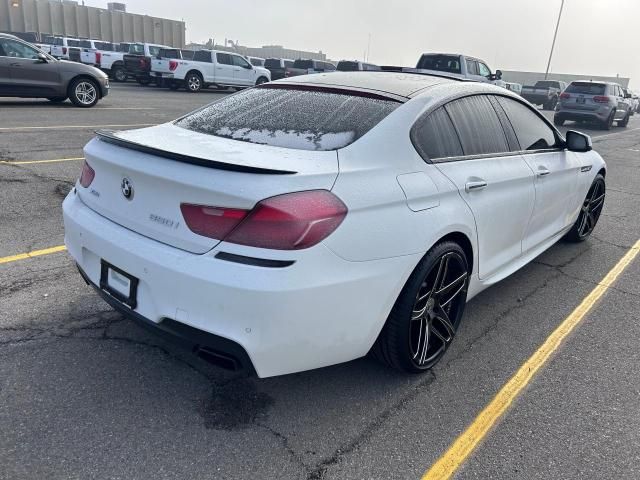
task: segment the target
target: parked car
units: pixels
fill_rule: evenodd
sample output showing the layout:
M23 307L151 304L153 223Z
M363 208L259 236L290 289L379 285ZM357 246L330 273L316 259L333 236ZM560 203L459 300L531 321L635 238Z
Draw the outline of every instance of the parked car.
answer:
M538 81L532 86L523 86L521 94L524 98L534 105L542 105L543 109L548 110L554 110L558 102L561 93L566 89L567 85L565 82L553 80L544 80Z
M424 53L417 62L416 69L435 72L441 72L454 75L459 78L483 82L491 82L502 79L502 71L498 70L493 74L485 61L472 57L459 54L437 53Z
M249 56L248 56L244 58L246 58L253 66L261 67L265 67L264 66L265 59L257 57Z
M80 59L81 63L95 66L100 68L102 55L106 52L115 52L115 47L112 43L95 40L80 40Z
M636 112L638 108L638 99L636 95L629 89L624 87L622 88L625 98L629 104L630 108L631 115L633 116Z
M295 76L307 74L307 70L305 69L293 68L295 61L291 59L271 58L265 59L265 67L270 71L272 80L276 80Z
M55 36L47 34L40 34L40 40L36 42L28 42L31 43L47 54L51 54L51 49L55 42Z
M169 82L170 88L175 89L183 87L188 91L195 93L211 85L221 88L231 87L242 88L261 84L272 80L268 69L251 65L243 56L229 52L203 49L195 52L193 60L167 59L152 59L153 73L156 78L161 78Z
M355 60L342 60L338 62L336 69L339 71L381 71L380 66L369 63L359 61Z
M560 100L556 108L554 119L555 125L562 126L566 120L581 121L589 121L598 123L605 129L610 129L616 120L619 127L627 127L631 114L631 107L621 87L617 84L608 82L573 81L560 96Z
M263 378L326 366L373 354L400 371L423 372L439 362L453 341L468 300L531 261L561 238L582 242L593 232L605 200L605 161L593 150L588 135L569 131L564 138L531 104L503 88L438 76L372 72L339 72L329 75L300 76L252 88L224 98L172 122L144 129L101 133L84 148L85 161L79 181L63 202L66 247L86 281L115 309L141 323L191 342L194 352L206 353L230 367L243 367Z
M79 61L80 55L79 40L74 38L66 37L55 37L53 40L54 42L51 48L51 55L57 59Z
M326 72L331 72L336 71L336 66L329 62L311 59L298 59L294 61L293 68L296 69L305 70L307 74Z
M128 73L124 64L124 55L128 53L132 44L127 42L122 42L115 46L115 51L108 52L106 51L102 51L100 57L99 68L103 71L116 82L125 82L128 78Z
M79 107L92 107L109 92L109 83L107 75L92 66L56 59L50 55L46 54L36 47L11 35L0 34L0 97L46 98L55 103L61 103L69 98L73 104Z
M174 77L174 71L178 64L172 60L181 60L185 59L183 53L188 52L175 48L161 48L156 56L151 59L151 77L155 80L158 85L165 86L165 80L168 82L166 86L174 87L179 85L173 81ZM192 53L190 56L192 60L194 51L188 51Z
M158 55L161 48L170 48L168 46L146 43L130 43L128 53L123 56L123 62L128 76L133 77L138 83L145 85L149 84L153 78L151 75L151 60Z

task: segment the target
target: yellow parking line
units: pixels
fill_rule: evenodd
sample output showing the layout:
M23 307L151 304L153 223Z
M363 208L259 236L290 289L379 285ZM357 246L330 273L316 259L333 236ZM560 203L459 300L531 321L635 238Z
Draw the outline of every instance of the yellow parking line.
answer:
M66 246L63 245L40 250L33 251L29 252L6 257L0 257L0 264L4 264L35 257L40 256L61 252L66 250Z
M96 129L109 127L110 128L137 127L153 126L158 124L132 124L128 125L89 125L55 126L33 126L11 127L0 127L0 131L7 131L30 130L58 129Z
M614 267L580 304L556 329L539 348L520 368L502 388L466 430L451 445L448 449L432 466L423 476L421 480L444 480L450 478L473 452L479 444L531 380L540 368L544 366L551 356L562 344L565 339L581 322L592 309L596 303L607 291L640 252L640 240L638 240Z
M72 158L53 159L49 160L39 160L17 161L0 161L0 164L19 165L33 164L46 163L54 163L71 161L84 160L84 157L76 157Z

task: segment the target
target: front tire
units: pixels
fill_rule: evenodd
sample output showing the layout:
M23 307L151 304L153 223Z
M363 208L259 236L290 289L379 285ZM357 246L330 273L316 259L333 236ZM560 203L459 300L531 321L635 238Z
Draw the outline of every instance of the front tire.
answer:
M574 225L565 236L566 240L572 242L581 242L587 239L593 231L598 221L604 205L606 192L605 178L599 173L594 180L581 207L580 213Z
M420 262L405 285L392 310L383 329L372 350L373 355L386 364L396 369L411 373L421 373L433 367L442 357L453 340L464 311L470 276L469 262L463 249L456 242L446 241L434 246Z
M72 82L69 87L69 98L75 106L83 108L89 108L94 106L98 103L99 97L99 88L96 82L87 78L79 78Z

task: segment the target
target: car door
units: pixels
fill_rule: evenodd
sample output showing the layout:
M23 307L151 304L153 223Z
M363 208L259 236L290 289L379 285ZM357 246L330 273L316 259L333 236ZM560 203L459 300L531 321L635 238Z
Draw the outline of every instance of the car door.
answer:
M482 77L483 81L488 82L490 78L491 74L491 71L487 65L481 62L478 62L479 75Z
M469 58L465 58L466 70L467 71L466 78L478 81L482 81L483 80L480 75L479 70L479 66L477 60Z
M497 114L490 100L485 95L476 95L452 101L434 113L438 115L438 138L459 138L461 156L434 161L435 166L456 185L460 194L473 213L476 222L480 279L485 279L497 273L522 254L522 240L532 214L535 198L533 172L520 154L513 152Z
M5 55L1 45L0 46L0 95L7 95L11 93L11 81L9 65L13 59Z
M215 77L216 84L217 83L228 85L234 85L234 69L235 69L232 58L232 55L227 53L221 52L216 52Z
M239 55L232 55L232 59L234 66L234 83L238 85L253 86L255 83L255 72L253 66L249 62Z
M197 50L193 56L193 63L198 62L197 68L203 75L204 83L213 83L221 81L216 75L216 70L217 64L214 65L213 60L214 56L212 51L207 50ZM190 67L188 63L187 66L181 67L181 75L186 76Z
M28 44L8 38L0 38L0 47L8 60L7 64L9 72L9 90L18 95L40 96L44 97L60 95L60 78L57 61L48 62L40 59L41 52Z
M536 112L528 106L512 98L495 97L506 115L517 139L521 154L535 175L535 203L532 216L523 240L523 252L528 251L550 239L573 224L580 203L578 199L578 184L582 166L577 155L564 149L559 138L552 127Z

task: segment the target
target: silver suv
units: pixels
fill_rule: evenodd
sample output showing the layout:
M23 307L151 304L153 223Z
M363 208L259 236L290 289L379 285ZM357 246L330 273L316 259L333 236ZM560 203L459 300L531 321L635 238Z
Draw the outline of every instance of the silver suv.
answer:
M566 120L596 122L609 131L615 120L620 127L627 127L631 114L631 107L621 86L617 84L608 82L574 81L561 93L554 117L554 124L561 127Z

